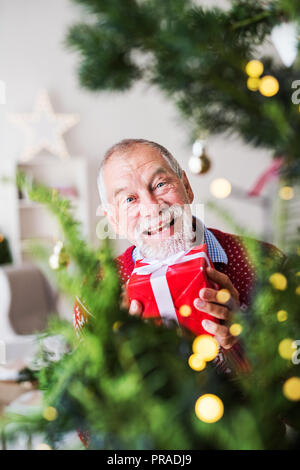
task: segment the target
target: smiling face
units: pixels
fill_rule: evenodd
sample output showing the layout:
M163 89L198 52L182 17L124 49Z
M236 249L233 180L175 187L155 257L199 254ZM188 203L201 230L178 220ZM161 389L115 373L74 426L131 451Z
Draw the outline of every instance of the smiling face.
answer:
M139 248L144 257L151 257L162 258L180 250L189 248L194 237L194 233L192 230L191 215L189 204L193 201L193 193L184 171L181 180L177 175L166 160L157 149L144 144L137 144L124 153L115 153L109 158L102 171L103 182L105 186L110 212L104 212L117 233L124 236Z

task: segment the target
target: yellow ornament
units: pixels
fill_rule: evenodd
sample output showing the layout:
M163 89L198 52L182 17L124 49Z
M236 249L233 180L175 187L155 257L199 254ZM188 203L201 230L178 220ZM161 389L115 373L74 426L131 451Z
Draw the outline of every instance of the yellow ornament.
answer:
M298 286L295 291L296 294L299 295L300 295L300 286Z
M246 71L247 75L251 78L257 78L261 76L264 70L264 67L262 62L258 60L253 60L249 61L246 67Z
M300 399L300 377L292 377L288 379L287 379L283 386L283 393L285 397L289 400L294 401L299 401Z
M222 400L217 396L213 394L205 394L197 399L195 406L195 412L198 418L202 421L206 423L214 423L221 419L224 413L224 406Z
M206 363L199 354L192 354L189 358L188 363L190 367L194 370L199 371L203 370L206 367Z
M219 345L216 339L213 337L209 335L205 334L198 336L194 339L192 347L194 353L198 355L206 362L211 361L218 355L219 351Z
M290 338L286 338L279 343L278 350L280 356L284 359L291 360L293 355L295 351L295 349L293 346L294 340Z
M267 97L271 97L277 94L279 90L279 83L277 79L275 77L271 76L265 76L260 80L259 89L260 92L263 96Z
M272 274L269 279L270 282L275 289L280 290L285 290L287 286L287 281L286 277L282 274L277 272L277 273Z

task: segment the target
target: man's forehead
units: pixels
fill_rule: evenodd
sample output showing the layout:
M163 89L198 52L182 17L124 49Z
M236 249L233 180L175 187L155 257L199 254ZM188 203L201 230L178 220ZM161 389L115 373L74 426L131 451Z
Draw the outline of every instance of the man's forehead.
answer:
M104 167L103 172L107 177L123 175L129 174L132 175L132 171L137 172L139 169L143 171L148 167L152 169L156 166L165 167L167 171L171 168L168 163L158 150L145 145L137 145L132 149L122 152L118 151L111 155Z

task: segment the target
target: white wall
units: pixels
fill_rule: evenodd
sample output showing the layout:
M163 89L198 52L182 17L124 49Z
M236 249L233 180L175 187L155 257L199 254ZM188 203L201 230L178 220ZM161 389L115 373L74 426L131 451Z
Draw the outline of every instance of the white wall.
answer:
M82 122L66 134L65 139L71 154L84 156L88 159L90 168L90 182L91 218L93 225L90 232L95 233L96 215L96 208L99 202L96 185L96 171L104 151L111 145L122 138L129 137L147 138L158 142L167 147L187 171L187 161L191 153L186 126L172 104L163 96L159 90L142 83L137 84L131 91L122 94L94 93L80 89L76 74L77 56L62 46L67 27L81 17L80 9L69 0L0 0L0 79L5 81L7 86L7 103L0 106L0 166L2 159L17 158L24 144L23 135L7 122L6 113L11 112L31 112L37 92L42 88L47 88L56 112L75 112L80 114ZM205 176L189 176L198 202L203 202L209 198L209 183L216 177L226 177L241 188L249 188L268 164L270 157L266 152L254 150L243 145L238 141L210 137L207 150L213 162L212 170ZM246 203L230 198L222 203L227 209L231 209L238 220L257 230L262 229L263 217L260 209ZM212 213L206 212L205 221L208 226L226 229L225 224ZM126 244L120 243L117 247L117 251L123 249Z

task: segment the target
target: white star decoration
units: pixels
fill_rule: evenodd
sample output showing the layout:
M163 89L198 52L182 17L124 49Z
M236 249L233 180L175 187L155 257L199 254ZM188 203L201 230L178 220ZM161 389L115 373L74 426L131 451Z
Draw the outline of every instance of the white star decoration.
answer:
M66 132L72 127L79 122L79 116L74 114L55 114L46 91L41 91L37 97L34 109L32 113L14 113L9 115L9 120L14 124L23 130L27 138L27 144L21 157L22 162L28 161L41 151L46 150L55 155L63 159L68 158L69 154L67 150L66 145L62 136Z

